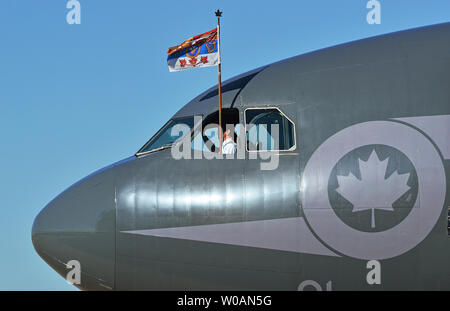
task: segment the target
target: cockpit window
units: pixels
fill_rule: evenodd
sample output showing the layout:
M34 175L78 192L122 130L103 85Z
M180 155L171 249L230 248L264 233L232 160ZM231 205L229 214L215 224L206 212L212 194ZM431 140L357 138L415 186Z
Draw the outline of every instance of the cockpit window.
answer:
M247 143L247 151L263 151L276 150L280 151L285 150L294 150L296 142L295 139L295 124L283 113L277 108L272 108L248 108L245 112Z
M206 117L203 121L202 126L200 130L195 132L192 140L191 149L200 151L209 152L219 152L220 149L218 125L219 117L218 111L215 111ZM239 134L239 110L235 108L222 108L222 124L221 126L224 131L228 127L232 128L236 135L233 136L236 136ZM232 138L236 143L236 137Z
M194 117L186 117L184 118L174 119L170 120L148 141L137 153L137 155L149 152L150 151L160 150L171 147L173 143L177 140L190 132L194 125Z

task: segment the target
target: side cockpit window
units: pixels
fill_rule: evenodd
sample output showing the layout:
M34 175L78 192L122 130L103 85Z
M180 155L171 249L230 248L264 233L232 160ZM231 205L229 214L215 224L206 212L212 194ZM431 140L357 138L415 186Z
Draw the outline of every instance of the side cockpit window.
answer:
M287 151L294 150L296 146L295 127L294 123L280 110L277 108L250 108L245 111L246 134L247 142L246 146L248 151Z
M192 117L187 117L169 120L143 147L137 152L137 155L144 154L153 151L160 150L171 147L174 142L179 139L185 135L189 134L194 125L194 117L190 116Z
M218 152L220 148L219 147L219 134L218 127L219 119L218 110L205 118L202 123L201 130L199 128L195 133L192 142L192 149L201 151L206 152ZM240 126L239 121L239 110L235 108L222 108L221 124L221 128L224 132L228 127L233 135L231 135L234 142L237 142L237 137L239 133Z

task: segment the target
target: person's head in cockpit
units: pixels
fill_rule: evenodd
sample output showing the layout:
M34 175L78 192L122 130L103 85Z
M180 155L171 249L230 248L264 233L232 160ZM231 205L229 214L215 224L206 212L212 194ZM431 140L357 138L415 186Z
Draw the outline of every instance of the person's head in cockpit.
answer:
M232 129L228 129L223 132L223 136L222 153L225 154L232 154L236 153L236 148L237 150L236 144L233 139L233 135L234 136L231 130Z

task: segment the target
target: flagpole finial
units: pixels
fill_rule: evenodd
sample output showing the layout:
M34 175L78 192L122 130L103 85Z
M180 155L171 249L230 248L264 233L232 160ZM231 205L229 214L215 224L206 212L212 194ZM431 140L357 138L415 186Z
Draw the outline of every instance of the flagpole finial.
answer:
M221 17L223 12L222 12L218 9L215 13L215 14L217 17Z

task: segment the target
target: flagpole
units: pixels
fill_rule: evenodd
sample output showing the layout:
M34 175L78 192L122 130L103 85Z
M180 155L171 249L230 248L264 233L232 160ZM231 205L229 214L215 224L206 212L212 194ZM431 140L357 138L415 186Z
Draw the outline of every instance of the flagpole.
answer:
M214 13L217 17L217 24L218 46L218 52L219 56L218 69L218 85L219 107L219 125L218 123L219 137L220 153L222 153L223 136L222 125L222 104L221 83L221 60L220 39L220 18L222 14L223 13L219 10L218 10Z

